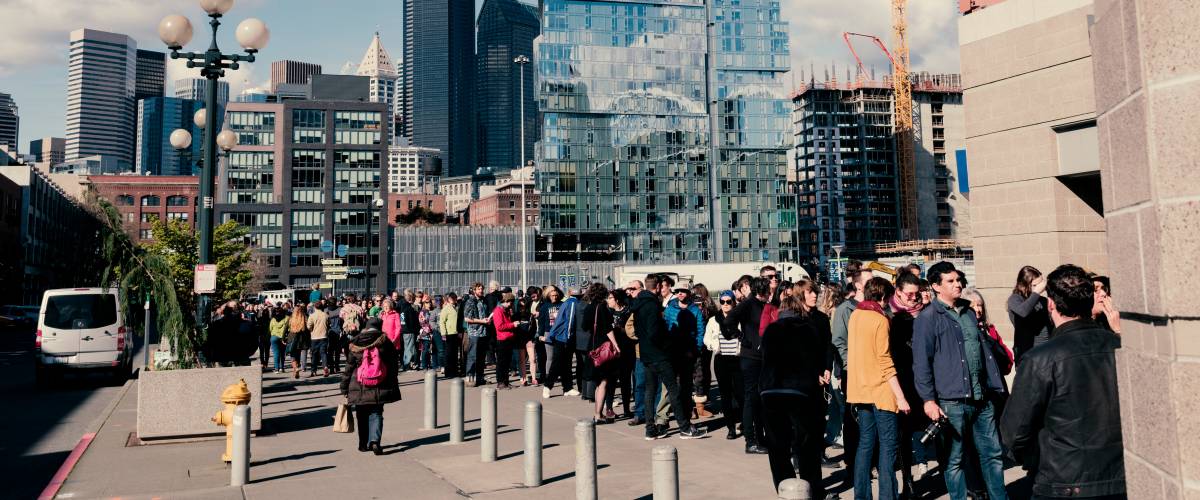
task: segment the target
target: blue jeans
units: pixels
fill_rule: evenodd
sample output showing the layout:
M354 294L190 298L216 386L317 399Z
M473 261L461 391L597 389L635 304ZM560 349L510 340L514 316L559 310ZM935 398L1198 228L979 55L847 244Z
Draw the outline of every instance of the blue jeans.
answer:
M854 499L859 500L872 500L871 459L877 442L879 446L878 463L877 468L879 472L879 498L885 500L894 500L898 498L895 471L895 460L897 455L898 437L898 422L896 413L876 408L873 404L854 404L860 431L854 473Z
M416 340L416 335L402 334L403 352L403 361L401 370L407 369L407 367L413 364L417 357Z
M643 405L644 397L643 387L645 379L645 368L640 359L636 359L633 376L634 380L633 385L634 386L633 393L633 414L637 417L641 417Z
M1003 473L1002 452L995 417L994 406L990 401L938 400L938 404L953 427L941 433L948 445L949 453L944 472L948 493L953 500L967 499L967 486L963 466L963 438L968 435L972 437L975 448L979 454L979 463L990 500L1007 500Z
M368 443L380 443L382 434L383 420L383 405L355 405L355 412L357 429L360 448L365 448Z
M273 360L273 364L274 370L279 371L283 370L283 355L284 349L283 338L272 336L270 340L271 349Z
M440 335L436 334L432 334L431 339L425 340L420 340L420 348L419 365L422 370L431 369L436 369L442 366L442 361L444 358L444 342ZM436 353L431 352L436 349Z
M322 366L327 369L331 366L328 361L328 339L317 339L312 342L310 369L313 373L317 370L318 366Z

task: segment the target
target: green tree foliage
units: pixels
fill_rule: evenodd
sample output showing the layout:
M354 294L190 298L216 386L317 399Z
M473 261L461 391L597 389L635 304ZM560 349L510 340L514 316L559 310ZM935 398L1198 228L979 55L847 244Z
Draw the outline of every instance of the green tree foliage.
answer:
M405 214L396 216L394 221L398 224L403 225L440 224L445 222L445 214L438 212L434 212L422 206L416 206L411 209Z
M153 241L144 245L149 252L162 257L170 267L180 305L189 312L196 309L196 296L193 292L195 266L198 261L198 235L185 221L173 220L157 220L152 227ZM213 297L215 301L238 300L253 276L250 266L251 251L246 242L247 228L231 220L214 228L213 257L218 267L216 292Z

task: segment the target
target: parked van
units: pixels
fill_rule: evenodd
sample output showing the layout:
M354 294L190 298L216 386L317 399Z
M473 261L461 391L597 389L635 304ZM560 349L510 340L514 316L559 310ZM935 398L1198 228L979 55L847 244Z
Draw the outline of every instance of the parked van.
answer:
M131 372L133 344L131 334L126 327L117 290L97 288L50 289L44 293L38 320L35 340L37 380L42 382L66 369L108 369L119 378L123 378Z

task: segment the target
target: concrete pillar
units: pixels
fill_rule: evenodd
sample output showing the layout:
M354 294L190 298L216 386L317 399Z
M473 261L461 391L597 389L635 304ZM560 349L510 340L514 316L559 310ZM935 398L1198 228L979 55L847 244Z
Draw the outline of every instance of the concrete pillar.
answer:
M811 500L811 487L808 482L798 478L790 478L781 482L778 489L778 499L783 500Z
M679 500L679 493L677 450L671 445L661 445L652 448L653 500Z
M598 490L596 472L595 424L591 418L578 419L575 429L575 468L576 496L577 500L598 500Z
M250 407L246 405L239 405L234 409L231 463L231 486L242 486L248 483L249 477L250 453Z
M465 399L464 380L460 376L451 381L451 411L450 434L449 442L452 444L461 444L464 440L464 411Z
M525 405L524 434L525 441L524 458L524 486L529 487L536 487L541 486L543 480L542 441L542 406L540 402L534 401L528 401Z
M1189 297L1200 277L1200 154L1195 142L1200 135L1200 31L1200 10L1192 0L1110 0L1097 3L1090 44L1093 52L1099 152L1110 259L1121 264L1111 269L1113 303L1120 311L1122 346L1116 353L1127 492L1131 498L1200 498L1200 416L1195 402L1200 380L1200 304Z
M432 430L437 428L437 375L436 370L426 370L424 376L424 413L423 426L422 430Z
M495 388L488 387L481 390L481 461L486 462L494 462L497 458L497 393Z

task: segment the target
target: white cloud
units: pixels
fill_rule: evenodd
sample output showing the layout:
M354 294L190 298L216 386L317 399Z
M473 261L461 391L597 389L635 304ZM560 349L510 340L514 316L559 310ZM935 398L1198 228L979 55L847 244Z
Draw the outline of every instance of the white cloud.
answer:
M839 79L845 79L847 67L854 74L854 59L842 38L842 32L855 32L878 36L891 50L891 2L887 0L853 0L849 2L822 0L782 0L782 17L790 22L790 48L794 78L799 82L801 69L807 79L811 73L810 67L815 69L817 80L823 79L827 68L836 65ZM959 56L957 30L958 10L955 2L948 0L909 0L908 37L911 70L950 73L959 72ZM868 71L874 66L878 78L889 72L890 64L884 54L866 38L851 37L856 49Z
M258 87L269 88L269 62L261 60L255 63L240 63L238 70L227 69L223 78L230 86L230 96L231 100L245 89ZM174 95L174 82L179 79L186 78L201 78L201 68L187 68L185 59L168 59L166 76L167 84L167 95Z
M342 65L340 69L340 75L355 75L358 67L358 63L350 60L346 60Z

